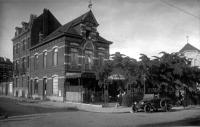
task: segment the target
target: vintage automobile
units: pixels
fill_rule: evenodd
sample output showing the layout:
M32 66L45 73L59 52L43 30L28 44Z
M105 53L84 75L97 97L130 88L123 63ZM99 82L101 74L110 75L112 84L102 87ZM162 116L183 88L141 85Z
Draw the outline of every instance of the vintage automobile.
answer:
M135 112L142 111L149 112L162 110L163 111L170 111L171 107L172 109L171 100L168 98L161 98L157 96L156 96L153 94L145 94L142 100L138 102L134 102L134 104L132 106L132 111Z

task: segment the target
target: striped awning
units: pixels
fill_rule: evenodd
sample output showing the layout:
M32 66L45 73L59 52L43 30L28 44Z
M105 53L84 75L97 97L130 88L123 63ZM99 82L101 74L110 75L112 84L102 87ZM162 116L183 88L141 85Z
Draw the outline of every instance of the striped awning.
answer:
M114 74L110 76L107 78L110 80L125 80L125 77L123 75L119 74Z
M76 78L80 78L81 77L81 73L66 73L66 78L71 78L69 79Z

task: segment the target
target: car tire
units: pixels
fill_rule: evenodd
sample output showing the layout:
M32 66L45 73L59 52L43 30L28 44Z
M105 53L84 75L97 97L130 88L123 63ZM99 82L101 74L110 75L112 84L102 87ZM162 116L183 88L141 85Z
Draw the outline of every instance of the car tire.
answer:
M145 105L144 107L144 111L148 113L151 112L151 106L149 105Z
M132 112L137 112L137 109L135 105L133 105L132 108Z

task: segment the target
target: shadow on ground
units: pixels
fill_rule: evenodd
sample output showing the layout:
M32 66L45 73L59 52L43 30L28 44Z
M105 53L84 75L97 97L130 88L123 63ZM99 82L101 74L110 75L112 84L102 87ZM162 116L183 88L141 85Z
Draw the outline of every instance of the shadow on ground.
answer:
M177 126L200 126L200 115L198 116L196 116L194 117L181 120L172 122L167 122L152 124L148 124L137 126L140 127L162 127Z
M9 118L11 116L26 115L32 114L45 113L62 112L77 111L79 110L76 108L70 107L72 108L59 108L43 107L33 106L21 105L17 103L16 104L16 100L5 98L0 98L0 114L4 114L6 113Z

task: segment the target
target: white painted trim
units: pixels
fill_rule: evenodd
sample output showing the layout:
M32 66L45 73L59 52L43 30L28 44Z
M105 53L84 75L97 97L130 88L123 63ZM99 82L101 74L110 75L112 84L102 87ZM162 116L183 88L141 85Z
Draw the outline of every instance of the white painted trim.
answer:
M44 51L43 49L43 53L48 51L47 50L46 48Z
M56 74L55 74L51 76L52 78L55 77L60 77Z
M58 48L58 46L54 45L56 46L52 47L52 51L53 50L56 48Z

